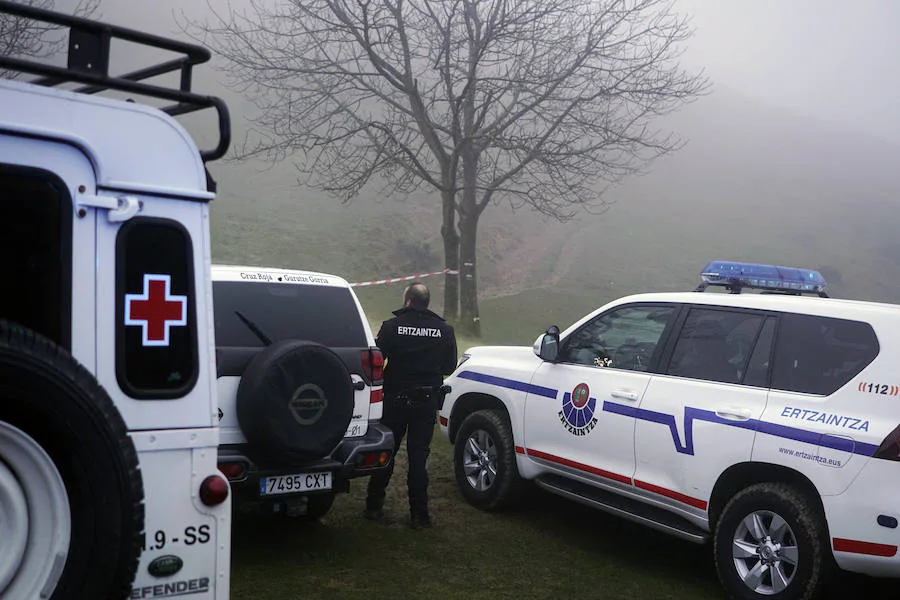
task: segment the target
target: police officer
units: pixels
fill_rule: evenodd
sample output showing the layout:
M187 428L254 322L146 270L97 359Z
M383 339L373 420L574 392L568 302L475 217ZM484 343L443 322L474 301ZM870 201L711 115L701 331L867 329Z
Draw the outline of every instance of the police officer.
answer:
M454 329L428 308L431 294L424 284L416 282L406 288L403 295L403 308L392 312L396 317L383 322L375 342L387 359L384 374L384 410L382 422L393 431L395 439L394 457L399 450L403 437L407 434L408 468L407 483L412 527L418 529L431 526L427 493L428 479L426 464L434 429L436 413L441 401L443 375L449 375L455 368L457 360L457 349ZM382 519L385 491L393 473L393 460L390 467L371 477L369 481L365 517L374 520Z

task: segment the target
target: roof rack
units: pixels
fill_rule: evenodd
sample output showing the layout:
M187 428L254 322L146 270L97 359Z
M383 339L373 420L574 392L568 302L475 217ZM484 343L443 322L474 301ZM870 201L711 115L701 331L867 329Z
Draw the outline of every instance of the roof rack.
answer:
M170 115L175 116L214 107L218 114L219 142L213 149L199 152L204 162L220 159L228 150L231 134L229 111L221 98L191 93L192 67L210 60L211 54L206 48L133 30L4 0L0 0L0 12L17 17L58 25L68 29L67 67L58 67L29 60L0 55L0 68L43 76L28 83L51 87L66 83L86 84L73 91L92 95L107 90L117 90L170 101L174 103L160 109ZM108 75L111 39L117 39L182 54L177 58L118 76ZM141 82L146 79L169 73L180 70L181 78L179 88L170 88Z
M820 273L814 270L762 264L727 261L712 261L700 272L701 282L694 291L702 292L712 286L723 287L732 294L739 294L745 289L757 289L763 294L800 295L805 294L814 294L823 298L829 298L825 291L827 283Z

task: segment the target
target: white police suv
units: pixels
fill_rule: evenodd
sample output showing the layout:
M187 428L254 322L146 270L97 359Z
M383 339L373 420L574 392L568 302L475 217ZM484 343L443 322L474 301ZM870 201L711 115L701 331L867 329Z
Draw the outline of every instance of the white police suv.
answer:
M69 46L62 66L0 53L0 72L18 71L20 81L0 81L0 318L0 597L4 600L85 600L179 598L226 600L230 592L231 488L217 469L218 438L209 235L209 202L216 196L203 162L223 156L229 144L229 119L223 101L190 92L192 67L211 58L204 48L17 3L0 2L0 24L32 31L54 30ZM213 107L219 115L219 140L216 148L202 152L172 116ZM144 51L172 53L170 59L118 77L110 74L110 49L125 42L140 45ZM94 95L108 90L167 101L162 109ZM179 87L165 87L142 80L177 70L181 75Z
M834 566L877 576L899 576L900 463L900 306L826 298L822 275L811 270L717 261L703 269L701 286L694 292L635 295L611 302L561 332L553 326L530 347L479 347L468 350L447 383L453 387L440 412L441 429L454 445L456 480L468 502L490 511L515 500L521 479L532 480L546 490L700 544L712 539L719 578L733 598L809 598L821 593ZM725 288L730 294L697 292Z

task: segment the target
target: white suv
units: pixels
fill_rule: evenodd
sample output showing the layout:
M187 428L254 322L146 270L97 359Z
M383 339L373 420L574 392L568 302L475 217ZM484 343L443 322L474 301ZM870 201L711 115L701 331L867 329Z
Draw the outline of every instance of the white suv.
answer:
M546 490L698 543L712 539L719 578L733 598L811 598L823 590L833 566L877 576L899 576L900 461L900 306L802 296L805 292L824 297L825 282L816 271L714 261L703 270L701 288L723 286L732 293L665 293L630 296L605 305L562 332L552 326L531 348L487 347L469 349L447 383L453 387L439 414L442 432L455 444L456 482L470 504L494 510L515 499L522 479L532 480ZM760 294L740 294L751 287L763 290Z
M222 156L228 146L228 114L222 101L190 92L191 68L211 57L203 48L22 5L0 2L4 24L13 17L57 25L69 38L66 67L0 55L0 69L40 76L32 81L0 81L0 260L3 266L0 300L0 596L5 600L59 600L184 597L225 600L229 594L231 507L229 484L217 471L216 452L218 439L209 255L209 202L215 197L203 163ZM120 77L109 76L110 42L126 41L178 54L172 60ZM219 143L214 150L202 152L172 116L212 106L220 113ZM92 96L107 89L169 101L162 110L142 104ZM181 89L145 84L142 78L181 70Z
M354 292L345 280L334 275L286 269L213 265L212 270L221 433L219 455L219 469L231 479L235 506L314 521L329 512L337 492L349 492L350 479L367 476L390 465L394 441L392 431L378 422L382 415L382 354L375 345L370 325Z

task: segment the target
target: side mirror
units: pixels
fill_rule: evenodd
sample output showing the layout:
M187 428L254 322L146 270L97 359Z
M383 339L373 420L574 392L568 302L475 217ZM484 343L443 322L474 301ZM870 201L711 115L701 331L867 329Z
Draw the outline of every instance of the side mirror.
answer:
M549 362L555 362L559 351L559 337L560 331L558 327L554 325L548 328L546 332L540 339L540 346L537 355L543 360Z

